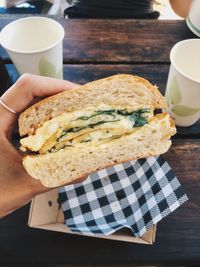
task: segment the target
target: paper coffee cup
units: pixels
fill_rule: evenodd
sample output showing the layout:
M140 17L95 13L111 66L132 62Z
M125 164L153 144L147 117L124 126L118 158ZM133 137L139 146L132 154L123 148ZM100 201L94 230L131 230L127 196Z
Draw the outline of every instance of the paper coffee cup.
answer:
M0 41L1 45L5 48L20 74L26 73L37 74L37 75L53 77L61 79L63 78L63 48L62 43L64 36L64 28L57 22L55 20L44 17L28 17L13 21L3 28L0 34Z
M200 0L193 0L191 4L190 10L186 20L188 26L193 33L200 37Z
M189 39L177 43L172 49L170 55L171 64L169 73L168 78L165 96L169 107L169 112L175 120L175 124L179 126L191 126L200 119L200 54L200 39Z

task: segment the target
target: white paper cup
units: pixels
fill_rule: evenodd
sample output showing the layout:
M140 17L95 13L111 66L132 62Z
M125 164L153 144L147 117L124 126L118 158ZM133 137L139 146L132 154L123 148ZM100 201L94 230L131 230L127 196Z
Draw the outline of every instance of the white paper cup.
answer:
M62 42L65 34L64 29L59 23L52 19L44 17L28 17L13 21L3 28L0 34L0 39L1 45L5 48L20 74L27 73L37 74L37 75L53 77L61 79L63 78L63 47Z
M189 39L177 43L172 49L170 55L171 64L167 83L166 92L165 96L169 107L169 112L175 120L175 124L179 126L191 126L200 119L200 39Z
M200 0L193 0L191 4L190 10L186 20L187 24L191 31L199 37L200 37Z

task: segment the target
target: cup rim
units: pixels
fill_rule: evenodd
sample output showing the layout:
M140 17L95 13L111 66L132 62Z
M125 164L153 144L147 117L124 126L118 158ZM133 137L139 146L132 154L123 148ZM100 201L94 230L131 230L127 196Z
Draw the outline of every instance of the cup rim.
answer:
M0 45L5 49L11 52L23 54L32 54L41 53L45 51L47 51L58 45L64 38L65 32L64 28L60 23L53 19L46 17L35 16L31 16L29 17L21 18L13 21L8 24L4 27L3 28L0 32ZM60 28L61 32L61 36L59 37L58 41L57 41L53 44L48 47L49 48L38 49L30 51L25 51L27 50L22 51L18 49L14 49L7 47L4 43L2 39L2 36L3 34L10 25L14 24L20 21L31 20L31 19L34 20L38 20L38 19L42 20L51 21L56 24Z
M188 15L186 19L186 23L188 27L196 36L200 37L200 29L195 26L192 22L190 16Z
M195 42L200 42L200 39L198 38L189 38L191 39L186 39L178 42L173 46L170 52L170 60L176 70L177 71L183 76L192 81L198 83L200 83L200 78L199 80L195 79L184 73L179 69L174 61L174 57L175 49L184 43Z

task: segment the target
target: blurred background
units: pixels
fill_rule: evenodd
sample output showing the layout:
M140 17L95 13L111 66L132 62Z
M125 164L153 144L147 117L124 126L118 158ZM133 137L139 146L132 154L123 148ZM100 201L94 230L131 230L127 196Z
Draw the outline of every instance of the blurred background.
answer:
M73 0L34 0L30 1L16 0L0 0L0 16L2 16L8 14L41 14L54 15L59 16L63 16L63 10L69 6ZM159 19L182 19L174 13L169 4L168 0L156 0L155 5L155 9L159 11L161 15L160 15Z

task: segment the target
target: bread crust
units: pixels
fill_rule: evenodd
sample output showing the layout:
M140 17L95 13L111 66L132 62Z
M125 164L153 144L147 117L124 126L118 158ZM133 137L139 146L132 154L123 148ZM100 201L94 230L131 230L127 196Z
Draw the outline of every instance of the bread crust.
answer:
M167 105L164 97L160 93L157 88L148 81L140 77L127 74L119 74L102 79L92 82L86 84L66 91L47 98L35 104L20 114L19 121L19 130L20 136L23 136L33 134L36 129L41 126L44 122L65 112L70 112L78 109L79 108L81 109L88 106L90 102L84 99L84 95L87 99L90 94L91 96L97 102L101 102L109 104L115 103L115 99L114 94L116 94L115 88L119 86L118 91L120 91L120 85L125 84L125 87L129 86L130 93L127 97L126 101L131 105L131 101L136 98L132 97L132 100L130 95L134 93L134 87L137 87L142 91L147 94L147 100L148 104L152 109L159 108L166 108ZM103 85L107 90L105 97L102 92L98 93ZM108 92L111 92L113 99L110 98ZM144 107L148 107L147 106L144 99ZM96 95L94 96L91 95L96 91ZM137 109L137 101L135 106ZM119 98L117 94L116 98ZM120 101L123 102L123 99Z

